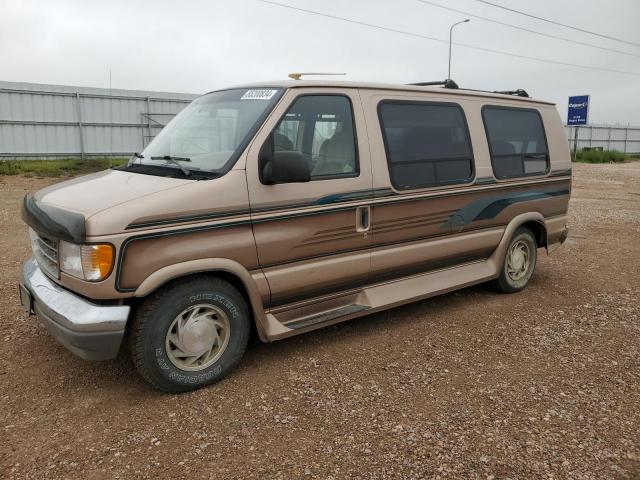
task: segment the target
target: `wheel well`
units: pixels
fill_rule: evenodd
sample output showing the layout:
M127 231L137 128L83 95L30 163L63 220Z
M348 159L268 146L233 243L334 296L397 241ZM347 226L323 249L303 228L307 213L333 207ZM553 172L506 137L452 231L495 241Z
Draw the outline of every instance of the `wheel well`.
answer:
M534 220L528 221L520 226L525 227L531 230L536 240L536 243L539 248L543 247L547 247L547 236L546 227L540 222Z
M251 337L257 336L257 333L255 317L251 301L246 287L240 278L230 272L222 270L213 270L211 271L204 271L191 273L173 278L162 285L146 296L151 295L161 289L165 288L171 284L188 278L199 277L215 277L220 278L226 281L236 288L246 302L251 319ZM139 301L145 299L140 297Z

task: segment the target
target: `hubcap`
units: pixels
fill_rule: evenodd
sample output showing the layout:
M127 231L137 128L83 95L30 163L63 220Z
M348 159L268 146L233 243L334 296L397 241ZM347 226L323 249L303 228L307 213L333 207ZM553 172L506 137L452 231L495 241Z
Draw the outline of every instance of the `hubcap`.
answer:
M510 249L507 261L507 272L509 277L514 281L522 280L527 274L530 264L530 250L528 244L522 240L519 240L512 245Z
M167 331L165 345L167 355L170 361L179 369L189 371L195 371L205 369L217 361L225 351L229 340L230 324L227 315L219 308L210 304L198 304L190 307L181 312L173 321Z

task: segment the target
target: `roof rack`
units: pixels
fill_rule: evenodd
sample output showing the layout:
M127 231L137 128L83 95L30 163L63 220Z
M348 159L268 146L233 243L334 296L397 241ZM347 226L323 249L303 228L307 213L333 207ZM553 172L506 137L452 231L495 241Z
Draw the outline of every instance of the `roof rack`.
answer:
M500 91L493 91L492 93L508 95L513 95L521 97L525 97L529 98L529 96L527 92L523 89L516 89L518 90Z
M441 85L445 88L454 89L459 89L457 83L450 79L446 79L442 81L421 82L415 83L411 83L408 85L419 86L434 86ZM462 89L465 90L479 92L493 93L497 94L508 95L512 95L516 96L529 98L528 93L524 89L520 89L504 91L492 91L472 89Z
M409 85L420 86L431 86L442 85L444 88L457 89L459 88L457 84L453 80L449 79L444 79L446 80L440 81L423 82L413 83L409 84Z

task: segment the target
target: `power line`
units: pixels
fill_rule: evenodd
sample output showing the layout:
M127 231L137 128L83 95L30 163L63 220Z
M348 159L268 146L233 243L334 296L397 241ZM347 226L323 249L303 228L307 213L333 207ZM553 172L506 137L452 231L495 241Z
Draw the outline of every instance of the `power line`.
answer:
M603 38L620 42L635 46L640 47L640 44L632 42L622 39L602 34L559 22L541 17L535 15L520 11L501 5L484 0L476 0L479 2L525 16L549 23L585 33L597 36Z
M427 0L415 0L421 3L458 13L475 18L501 25L546 37L572 43L595 48L603 50L640 58L640 55L626 52L589 43L575 40L560 36L545 33L519 26L500 21L453 8L435 3Z
M445 44L449 44L448 40L441 39L424 35L360 21L316 11L301 8L269 0L255 0L263 3L319 16L350 23L385 31L428 40ZM640 73L576 64L529 56L511 53L457 42L453 42L454 45L501 55L531 60L540 62L591 70L603 71L623 74L635 76L640 76Z

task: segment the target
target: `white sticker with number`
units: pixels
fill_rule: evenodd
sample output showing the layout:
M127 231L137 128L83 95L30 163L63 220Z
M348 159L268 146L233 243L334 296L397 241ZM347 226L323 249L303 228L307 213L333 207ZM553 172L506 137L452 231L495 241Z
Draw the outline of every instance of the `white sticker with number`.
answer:
M248 90L242 95L241 100L270 100L278 91L274 89L252 89Z

